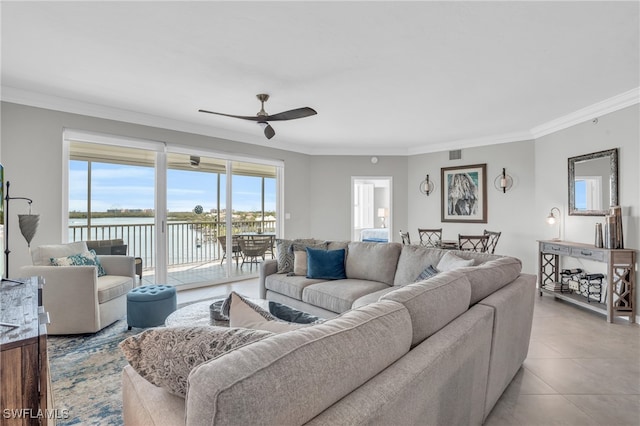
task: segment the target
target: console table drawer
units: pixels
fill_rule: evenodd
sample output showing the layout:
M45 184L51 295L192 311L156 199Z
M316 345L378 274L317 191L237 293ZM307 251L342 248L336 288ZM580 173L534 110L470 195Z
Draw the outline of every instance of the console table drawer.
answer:
M601 262L605 262L606 260L605 252L600 250L596 250L585 248L571 247L571 256L573 257L589 259Z
M543 243L542 246L541 251L545 253L549 253L561 255L571 255L571 247L549 243Z

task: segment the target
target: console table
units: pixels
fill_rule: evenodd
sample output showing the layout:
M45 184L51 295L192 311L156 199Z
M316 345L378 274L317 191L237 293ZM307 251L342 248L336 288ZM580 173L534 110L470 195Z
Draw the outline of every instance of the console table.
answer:
M630 322L634 324L636 315L635 290L635 274L636 252L632 249L615 249L597 248L593 245L564 241L539 240L538 267L539 295L545 293L550 294L560 299L606 315L608 322L612 322L616 316L628 317ZM588 302L584 297L568 292L551 291L544 288L545 284L559 282L560 268L559 260L561 256L586 259L607 264L607 286L605 303L599 303L595 301Z
M20 282L4 281L0 284L0 374L2 378L0 389L1 425L32 425L55 424L55 419L49 414L53 409L47 351L47 336L46 327L48 317L42 306L42 280L36 277L20 279Z

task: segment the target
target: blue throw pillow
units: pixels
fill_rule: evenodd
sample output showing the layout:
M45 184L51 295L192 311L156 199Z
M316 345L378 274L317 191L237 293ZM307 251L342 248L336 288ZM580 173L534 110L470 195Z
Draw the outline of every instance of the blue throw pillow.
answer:
M438 270L431 265L430 265L422 271L416 279L415 282L421 281L432 277L438 274L439 272Z
M345 264L345 249L331 250L314 249L307 247L307 278L334 280L341 279L346 279Z

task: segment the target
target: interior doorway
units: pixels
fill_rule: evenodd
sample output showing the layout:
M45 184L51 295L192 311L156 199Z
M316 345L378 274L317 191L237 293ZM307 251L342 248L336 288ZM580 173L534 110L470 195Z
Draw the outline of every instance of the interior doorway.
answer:
M351 227L351 240L356 241L387 242L392 241L392 219L393 215L392 208L392 177L368 176L352 176Z

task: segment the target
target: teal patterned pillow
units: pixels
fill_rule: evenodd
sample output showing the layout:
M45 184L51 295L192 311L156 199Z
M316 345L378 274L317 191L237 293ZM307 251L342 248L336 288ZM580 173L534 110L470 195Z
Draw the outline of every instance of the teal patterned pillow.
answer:
M69 256L61 258L50 258L50 261L53 266L80 266L84 265L95 266L97 267L97 272L99 277L107 274L98 259L94 250L93 249L88 252L83 253Z

